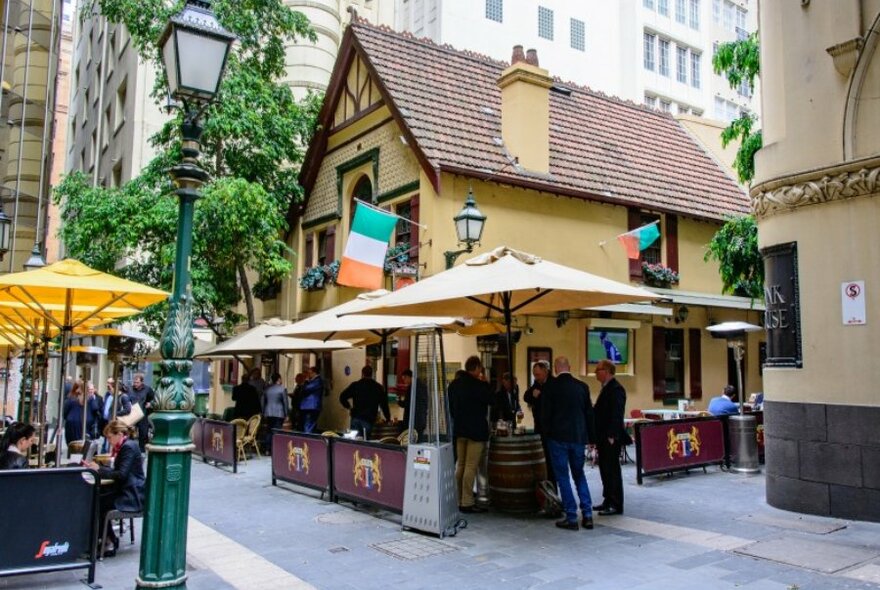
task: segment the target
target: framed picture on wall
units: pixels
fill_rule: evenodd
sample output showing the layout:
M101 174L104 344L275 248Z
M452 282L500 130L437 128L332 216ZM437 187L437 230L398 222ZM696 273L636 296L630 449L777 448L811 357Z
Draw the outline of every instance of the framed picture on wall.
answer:
M535 363L539 361L546 361L552 369L552 348L548 347L527 347L527 353L529 372L531 375L532 368Z

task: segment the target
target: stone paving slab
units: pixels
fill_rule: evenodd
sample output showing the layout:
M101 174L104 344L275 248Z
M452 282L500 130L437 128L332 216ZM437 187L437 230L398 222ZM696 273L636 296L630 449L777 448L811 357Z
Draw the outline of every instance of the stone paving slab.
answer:
M828 534L846 528L848 522L829 518L816 518L790 513L783 516L764 514L750 514L741 516L736 520L754 524L766 525L784 529L822 535Z
M802 538L790 537L782 537L758 542L736 549L736 553L830 574L863 563L880 556L880 552L877 548L869 549Z

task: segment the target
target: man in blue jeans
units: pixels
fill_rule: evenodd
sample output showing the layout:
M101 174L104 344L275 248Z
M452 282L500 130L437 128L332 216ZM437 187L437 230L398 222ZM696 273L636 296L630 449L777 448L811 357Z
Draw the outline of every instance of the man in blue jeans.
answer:
M542 397L542 429L547 441L552 466L557 482L565 514L564 518L556 522L557 527L570 530L578 530L577 505L569 479L569 472L574 481L582 515L581 524L585 529L593 529L592 502L584 471L585 445L594 443L594 426L593 411L588 386L571 375L570 363L566 357L558 357L554 364L556 378L548 382Z

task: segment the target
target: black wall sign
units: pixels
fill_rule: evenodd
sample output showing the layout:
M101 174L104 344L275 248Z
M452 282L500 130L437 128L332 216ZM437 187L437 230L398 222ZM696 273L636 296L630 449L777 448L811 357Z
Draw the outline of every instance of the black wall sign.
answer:
M766 311L764 317L764 326L767 332L767 354L765 366L772 367L802 367L802 352L799 298L797 250L796 241L772 246L761 250L765 267L765 278L764 287Z

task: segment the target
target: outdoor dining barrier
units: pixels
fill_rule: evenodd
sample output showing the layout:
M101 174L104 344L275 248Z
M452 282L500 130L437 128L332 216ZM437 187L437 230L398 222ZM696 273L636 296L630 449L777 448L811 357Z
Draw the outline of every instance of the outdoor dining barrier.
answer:
M272 484L277 485L278 480L329 493L329 499L334 502L343 499L374 506L398 513L403 513L404 491L406 472L406 447L367 441L275 430L272 445Z
M232 465L233 473L237 473L236 424L215 420L205 419L201 421L202 457L204 462L212 461L216 464ZM199 443L195 442L197 448Z
M728 459L727 452L726 435L723 421L719 416L673 420L642 422L634 424L635 432L637 483L641 486L644 476L667 473L712 465L725 465Z
M58 468L50 469L10 470L0 471L0 504L11 517L4 520L3 547L0 551L0 577L77 569L88 569L87 577L84 581L92 588L101 588L95 583L99 502L99 480L96 472L85 468Z
M191 437L194 445L193 454L204 456L204 418L196 418L191 430Z
M331 443L331 456L333 499L341 498L373 505L403 514L404 492L406 473L406 448L373 442L334 438Z
M278 480L318 490L323 494L332 494L331 479L331 471L330 438L313 434L297 433L274 430L272 442L272 485L277 485Z

